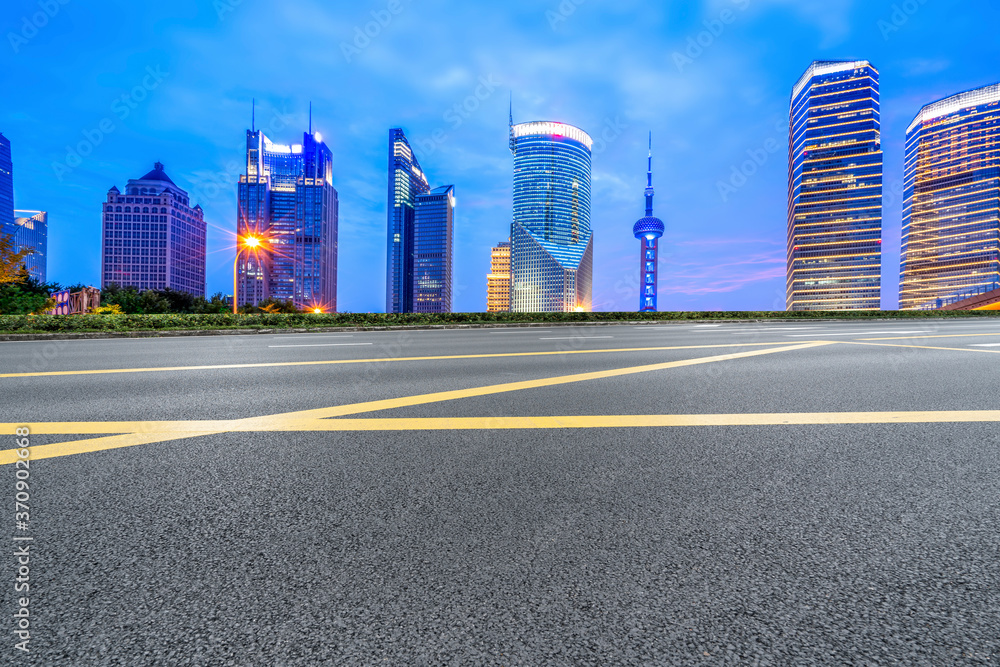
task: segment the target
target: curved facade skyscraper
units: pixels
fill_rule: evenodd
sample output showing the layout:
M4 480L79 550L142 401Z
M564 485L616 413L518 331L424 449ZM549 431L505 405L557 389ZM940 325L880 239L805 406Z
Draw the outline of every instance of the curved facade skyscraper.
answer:
M592 306L593 244L591 224L591 152L593 141L587 133L576 127L558 122L531 122L510 126L510 147L514 157L514 214L511 229L511 312L559 312L590 311Z
M880 138L879 72L867 61L814 62L793 88L790 111L786 306L788 311L842 310L855 309L879 310L881 306L881 264L883 156Z
M991 290L1000 289L1000 83L949 97L924 107L907 129L905 153L905 180L900 279L900 309L937 309Z

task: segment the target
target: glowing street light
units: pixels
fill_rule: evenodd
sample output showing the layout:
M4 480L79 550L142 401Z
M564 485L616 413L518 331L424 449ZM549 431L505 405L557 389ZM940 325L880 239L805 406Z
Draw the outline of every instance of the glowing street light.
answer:
M253 236L242 238L237 240L236 255L234 262L234 279L233 302L233 315L237 314L238 310L238 263L242 249L246 249L252 252L254 252L262 248L264 244L264 240Z

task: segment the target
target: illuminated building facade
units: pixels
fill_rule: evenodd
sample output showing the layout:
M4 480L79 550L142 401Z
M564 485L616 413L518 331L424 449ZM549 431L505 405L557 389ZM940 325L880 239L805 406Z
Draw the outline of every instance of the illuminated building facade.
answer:
M491 249L491 272L487 277L487 312L510 312L511 274L511 245L509 241L500 243Z
M1000 83L950 97L924 107L907 129L905 153L904 210L902 233L900 280L900 309L935 309L945 307L1000 288Z
M412 293L413 313L451 313L453 303L453 252L454 216L456 203L454 186L449 185L437 188L416 197L413 231L413 270Z
M636 222L633 228L634 237L641 241L640 264L640 312L656 312L658 308L657 302L658 282L658 240L663 236L665 229L664 223L653 215L653 200L655 192L652 183L652 168L651 135L648 161L647 184L645 192L645 199L646 203L645 216Z
M511 312L557 312L590 311L592 306L593 238L591 226L591 152L593 141L587 133L571 125L553 122L533 122L515 125L510 121L510 148L514 156L514 218L511 227Z
M47 213L43 211L15 211L14 236L15 245L18 249L31 248L34 252L24 258L25 265L31 277L42 283L46 283L47 269Z
M431 192L429 183L402 129L393 127L389 134L387 226L386 313L405 313L414 312L413 294L415 221L417 197Z
M14 227L14 212L11 144L7 138L0 134L0 232L8 236L13 236L16 231Z
M339 196L333 185L333 155L319 134L311 129L303 135L302 144L288 145L275 144L260 131L253 129L247 132L246 174L241 175L238 188L238 214L237 233L240 239L254 237L262 240L261 250L241 251L238 262L238 305L255 304L268 299L293 302L300 309L335 312L337 308L337 277Z
M791 99L790 114L786 306L788 311L881 309L882 176L883 164L880 135L879 73L868 61L813 62L794 87Z
M112 187L103 206L102 290L111 284L143 290L169 288L205 297L206 283L206 223L200 206L191 207L187 192L175 185L165 172L163 163L155 163L154 169L141 178L128 181L125 194Z

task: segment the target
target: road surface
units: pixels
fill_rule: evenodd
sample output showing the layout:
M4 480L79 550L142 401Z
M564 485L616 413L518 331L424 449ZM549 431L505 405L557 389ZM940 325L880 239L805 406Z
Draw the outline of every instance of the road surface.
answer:
M0 451L0 491L9 513L0 522L12 537L30 536L30 654L16 650L16 557L6 556L2 664L85 665L577 665L999 664L1000 660L1000 320L908 321L567 327L0 343L0 385L7 442ZM17 427L30 429L30 524L19 532L14 517Z

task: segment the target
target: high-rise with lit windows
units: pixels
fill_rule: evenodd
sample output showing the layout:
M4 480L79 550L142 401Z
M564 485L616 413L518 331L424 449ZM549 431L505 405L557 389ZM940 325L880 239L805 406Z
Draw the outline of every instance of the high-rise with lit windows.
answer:
M880 134L879 72L867 61L816 61L807 70L793 88L790 110L786 307L790 311L880 309L881 292L882 183L883 163Z
M453 303L453 253L454 219L456 202L454 185L447 185L416 196L413 231L413 264L412 295L413 313L451 313Z
M134 287L140 290L169 288L199 296L206 296L206 223L200 206L191 207L187 192L178 187L165 173L163 164L155 163L154 169L139 179L128 180L124 194L115 187L111 188L103 205L102 288L115 284L122 287Z
M394 128L389 131L388 167L387 236L386 313L407 313L414 312L413 296L415 219L417 197L430 192L430 185L402 129Z
M557 122L532 122L515 125L510 119L510 149L514 156L514 212L511 228L511 312L559 312L590 311L592 306L593 238L591 226L591 152L593 141L587 133L577 127Z
M45 283L47 279L47 211L15 211L14 238L15 246L19 249L30 248L33 252L24 258L24 264L30 276L41 283Z
M500 243L491 249L491 272L487 277L487 312L510 312L511 271L511 245L508 241Z
M0 133L0 233L11 237L15 234L14 223L13 178L13 172L11 146L10 141Z
M1000 83L946 98L924 107L909 126L906 136L904 196L900 280L900 309L936 309L1000 288Z
M241 250L238 261L238 305L255 304L268 299L291 302L301 309L335 312L337 308L337 277L339 197L333 183L333 155L320 134L309 128L300 144L286 145L274 143L260 131L253 129L247 132L246 173L240 177L238 188L238 212L237 233L240 240L253 237L261 240L260 250Z

